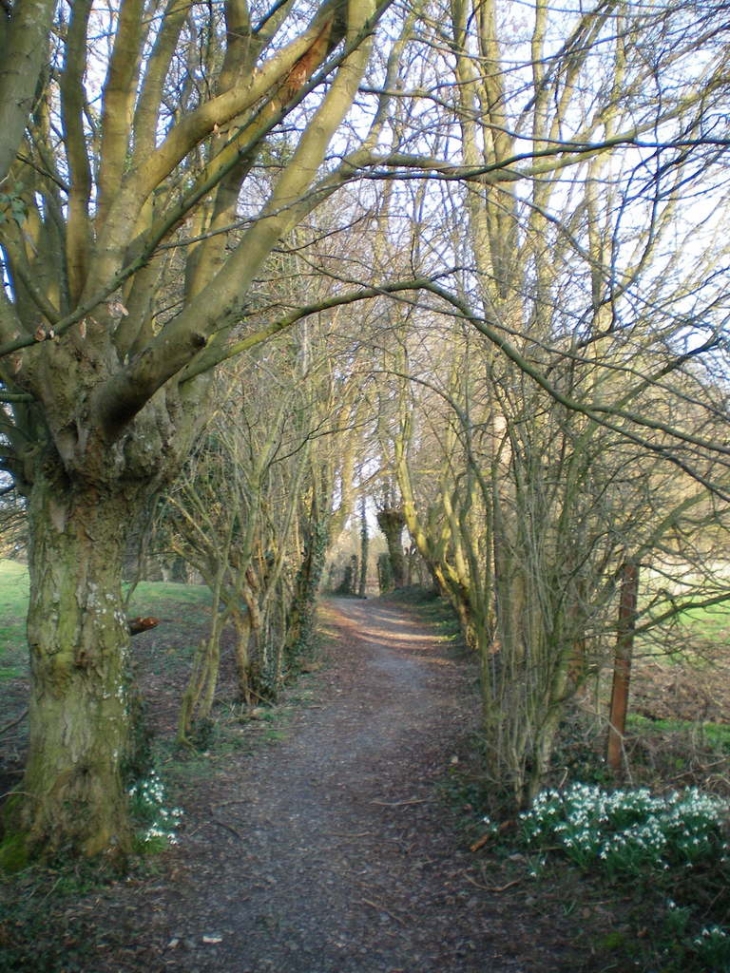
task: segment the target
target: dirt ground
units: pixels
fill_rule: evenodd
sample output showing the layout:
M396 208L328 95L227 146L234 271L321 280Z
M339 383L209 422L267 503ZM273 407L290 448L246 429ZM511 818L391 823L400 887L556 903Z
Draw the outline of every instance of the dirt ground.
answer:
M608 968L590 950L590 936L577 939L574 911L531 890L523 862L496 863L471 850L462 799L452 791L471 746L478 711L476 670L460 651L402 607L380 601L334 600L325 607L324 620L331 648L321 668L299 680L299 701L280 724L263 721L240 725L244 744L222 756L198 759L178 781L174 799L185 808L179 843L156 860L154 871L72 898L55 917L55 959L18 966L3 965L0 942L0 968L117 973L437 973L575 973ZM592 936L610 933L614 917L599 907L591 913ZM5 942L16 945L20 930L5 928Z

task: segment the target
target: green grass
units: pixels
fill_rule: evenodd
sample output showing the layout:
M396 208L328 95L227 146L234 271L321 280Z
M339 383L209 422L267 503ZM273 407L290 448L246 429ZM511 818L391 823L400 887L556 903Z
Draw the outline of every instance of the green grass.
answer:
M203 585L192 585L169 582L140 582L135 588L129 605L129 615L134 616L139 614L148 615L154 615L170 609L171 605L190 607L206 606L210 605L211 597L209 589Z
M26 566L18 562L1 559L0 564L0 611L4 616L7 612L24 615L28 600L29 590L28 572Z
M693 635L700 638L714 641L727 635L730 628L730 599L709 608L699 608L691 609L681 613L678 617L679 623Z
M406 607L414 607L417 611L420 620L430 625L435 631L435 636L445 642L459 643L461 634L459 622L455 612L448 602L443 598L432 588L426 588L418 586L412 586L407 588L399 589L388 594L387 599Z
M21 677L27 672L27 660L25 626L29 593L28 573L25 565L9 560L0 560L0 682Z
M29 595L29 582L27 566L18 562L0 558L0 682L21 677L27 673L26 619ZM141 582L134 590L129 607L129 616L157 616L174 615L176 619L184 617L188 609L199 614L200 609L210 605L210 593L207 587L177 583Z
M132 599L132 604L139 602L148 605L152 601L160 605L167 604L171 601L199 605L210 601L209 589L203 585L192 585L169 582L141 582L136 586ZM3 615L15 613L24 617L27 608L29 593L29 582L27 566L22 563L0 558L0 611ZM124 586L127 591L129 586Z
M708 744L730 754L730 725L717 723L701 723L672 719L662 719L652 720L637 714L629 713L627 720L628 728L636 731L649 732L690 735L696 734Z

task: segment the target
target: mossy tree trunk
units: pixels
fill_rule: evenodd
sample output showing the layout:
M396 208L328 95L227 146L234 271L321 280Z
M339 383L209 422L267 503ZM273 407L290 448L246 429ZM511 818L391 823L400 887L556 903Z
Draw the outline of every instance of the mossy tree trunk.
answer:
M389 507L380 510L377 515L377 522L386 540L392 571L393 584L396 589L403 588L405 584L406 574L406 564L403 546L402 537L406 522L406 518L402 509Z
M326 561L329 539L328 518L322 515L315 498L312 502L309 521L306 527L306 542L301 563L295 580L295 593L288 616L286 650L286 656L292 662L296 662L311 649L316 619L316 601Z
M121 576L126 529L144 501L144 491L137 485L106 490L86 484L70 483L57 465L37 475L30 500L31 535L28 634L31 667L30 748L23 787L14 805L29 853L40 847L47 853L69 851L123 858L132 846L124 776L125 762L131 761L131 708L127 669L130 638L122 601Z
M368 568L369 548L369 536L366 512L366 503L364 495L361 499L360 510L361 523L360 534L360 568L357 593L360 598L365 598L367 593Z

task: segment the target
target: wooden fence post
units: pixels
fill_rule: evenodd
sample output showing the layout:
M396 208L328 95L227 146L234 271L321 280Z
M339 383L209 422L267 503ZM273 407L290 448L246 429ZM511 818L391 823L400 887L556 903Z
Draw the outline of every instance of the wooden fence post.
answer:
M638 596L639 572L638 563L628 560L620 567L620 598L609 721L607 760L609 766L616 774L622 769L623 743L625 735Z

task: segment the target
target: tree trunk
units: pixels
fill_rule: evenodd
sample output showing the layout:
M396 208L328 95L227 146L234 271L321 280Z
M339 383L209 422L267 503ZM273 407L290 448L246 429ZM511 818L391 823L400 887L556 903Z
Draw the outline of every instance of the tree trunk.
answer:
M3 11L0 15L0 60L4 64L0 76L0 183L4 181L16 156L29 116L33 112L39 75L50 54L49 38L53 13L56 5L52 0L16 0L12 5L3 3Z
M387 594L394 589L392 574L392 567L389 555L385 552L378 554L377 563L377 567L379 590L381 595Z
M242 610L235 606L231 611L231 618L236 632L235 649L235 655L238 690L241 701L246 705L250 705L252 701L249 645L251 637L251 619L247 609Z
M218 611L218 603L213 602L211 629L207 636L201 640L196 649L191 675L183 696L178 721L177 742L183 744L188 743L195 721L204 722L209 719L213 706L220 668L220 641L224 624L228 617Z
M311 649L316 617L316 601L325 565L329 542L328 521L319 519L317 505L313 501L311 516L306 532L307 539L302 561L296 578L294 595L287 618L286 655L288 661L295 663Z
M61 472L53 475L46 469L34 482L29 508L32 543L30 550L30 602L28 620L31 678L29 753L24 781L9 806L7 835L17 857L61 851L93 856L103 853L122 860L133 844L126 793L125 768L131 759L131 695L128 668L129 634L122 600L121 579L126 527L139 511L143 491L138 488L109 491L69 484Z
M618 627L610 708L607 763L616 774L621 771L628 704L638 594L639 574L637 564L630 561L622 564Z
M403 588L405 584L406 569L405 560L405 554L403 549L402 536L406 523L406 518L404 513L401 509L387 508L379 511L377 515L377 522L386 539L392 570L393 584L396 589Z
M369 536L366 512L366 505L364 496L361 500L361 523L360 538L361 542L360 551L360 570L358 586L358 596L365 599L367 592L368 561L369 553Z

